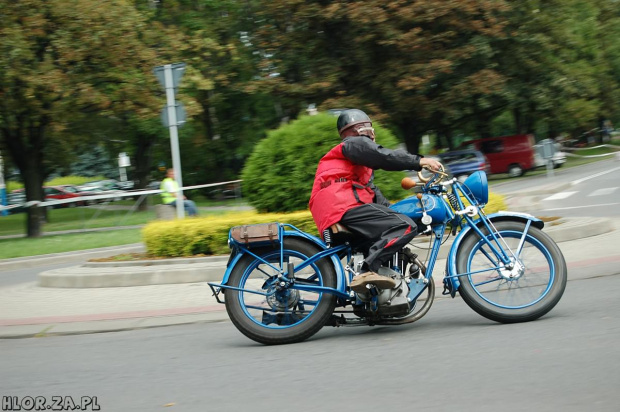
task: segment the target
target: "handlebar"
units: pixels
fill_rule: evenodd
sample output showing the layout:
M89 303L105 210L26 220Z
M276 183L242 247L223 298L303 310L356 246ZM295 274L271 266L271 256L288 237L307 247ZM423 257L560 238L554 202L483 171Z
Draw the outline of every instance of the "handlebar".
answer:
M406 177L401 180L401 187L405 190L409 190L419 185L421 186L427 183L432 180L439 184L444 179L448 178L448 174L445 171L445 167L440 163L440 171L435 171L426 167L422 168L432 173L429 177L424 176L422 170L417 173L420 182L415 181L412 177Z

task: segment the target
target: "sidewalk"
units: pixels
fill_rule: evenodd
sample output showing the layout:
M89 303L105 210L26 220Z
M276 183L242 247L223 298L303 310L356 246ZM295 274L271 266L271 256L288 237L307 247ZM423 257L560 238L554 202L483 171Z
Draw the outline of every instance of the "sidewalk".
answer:
M205 281L220 281L225 269L225 257L195 259L189 264L188 259L162 265L138 266L111 264L90 264L58 271L49 271L39 275L39 282L54 281L69 282L61 287L42 287L36 282L25 283L0 289L0 338L18 338L116 331L201 322L211 322L228 320L224 305L217 303ZM619 263L606 266L608 274L597 270L598 277L620 273L620 256L616 248L620 241L620 219L589 219L570 219L559 225L549 225L544 228L560 245L569 266L569 280L575 280L571 275L571 269L603 263ZM444 259L436 263L434 278L438 285L437 296L443 298L441 284L445 263ZM115 278L121 282L135 282L138 277L141 286L114 285L97 283ZM0 261L0 269L10 267L6 261ZM68 259L66 253L51 259ZM110 249L102 252L113 255ZM172 283L183 279L186 283ZM444 245L442 249L447 252L448 246ZM131 245L134 249L140 245Z

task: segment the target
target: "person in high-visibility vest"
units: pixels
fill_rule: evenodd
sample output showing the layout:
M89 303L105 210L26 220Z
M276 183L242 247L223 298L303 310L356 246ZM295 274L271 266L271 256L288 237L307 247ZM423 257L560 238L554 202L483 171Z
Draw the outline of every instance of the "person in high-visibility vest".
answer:
M177 192L179 188L178 184L174 178L174 169L171 168L167 170L166 178L162 180L160 187L162 191L161 195L163 204L170 205L176 207ZM190 216L197 216L197 209L195 203L183 196L183 205L186 213Z

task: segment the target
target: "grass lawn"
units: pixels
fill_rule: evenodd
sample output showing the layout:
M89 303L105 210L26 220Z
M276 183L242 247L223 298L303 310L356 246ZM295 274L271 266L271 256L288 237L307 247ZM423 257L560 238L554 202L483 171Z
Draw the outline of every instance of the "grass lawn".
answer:
M22 257L64 252L130 244L141 242L141 236L140 229L126 229L124 230L116 230L106 231L44 236L36 239L23 238L11 239L0 239L0 259Z
M128 215L128 210L120 210L102 209L87 207L55 209L48 211L48 221L42 225L42 232L49 232L69 230L88 229L110 227L142 225L155 219L155 212L151 210L143 212L134 212ZM26 213L19 213L0 217L0 236L11 235L24 234L26 229Z
M120 209L116 203L106 208L86 207L55 209L48 211L48 222L42 226L42 230L46 235L39 238L25 238L26 222L26 213L21 213L5 216L0 216L0 236L13 235L24 235L20 238L0 239L0 259L39 255L137 243L142 241L139 228L115 229L124 226L130 226L143 225L155 219L155 212L151 210L141 212L137 211L130 213L127 207ZM53 235L55 231L96 229L99 228L111 228L112 230ZM225 209L203 210L199 211L201 217L228 213Z
M156 218L153 208L146 211L130 211L128 206L115 203L105 207L86 207L66 208L49 210L47 222L41 227L44 233L59 231L88 229L112 227L143 225ZM0 216L0 236L25 234L26 228L26 213L19 213L6 216ZM200 216L218 215L227 212L219 209L207 210L199 210Z

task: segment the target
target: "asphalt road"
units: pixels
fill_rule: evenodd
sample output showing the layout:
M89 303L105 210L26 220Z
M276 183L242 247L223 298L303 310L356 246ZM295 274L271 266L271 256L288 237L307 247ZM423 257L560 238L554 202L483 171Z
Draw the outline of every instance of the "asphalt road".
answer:
M43 265L38 267L34 267L21 269L16 269L4 270L0 275L0 288L11 286L27 282L32 282L37 281L39 272L56 269L74 266L81 264L87 261L87 259L80 261L73 261L66 263L62 263L50 265Z
M522 191L526 191L534 187L549 185L560 185L573 182L580 179L596 174L603 173L620 166L619 162L613 159L607 159L574 167L554 169L552 176L544 174L533 176L526 173L523 177L507 180L494 184L493 177L489 179L491 190L501 193L508 193Z
M620 165L616 162L615 167L596 173L591 173L583 177L578 177L573 181L571 186L552 195L543 197L539 200L540 214L558 214L565 217L594 216L616 217L620 216Z
M308 341L293 345L269 347L256 344L239 333L230 322L191 325L113 333L0 341L2 363L1 396L72 396L77 400L84 396L96 396L102 411L154 411L168 406L170 411L365 411L388 410L477 411L616 411L620 402L620 374L617 369L620 359L620 317L620 300L614 292L620 288L620 275L592 277L586 279L570 280L563 299L553 311L538 321L511 325L496 324L479 316L458 299L439 299L425 318L415 324L393 327L325 328Z

